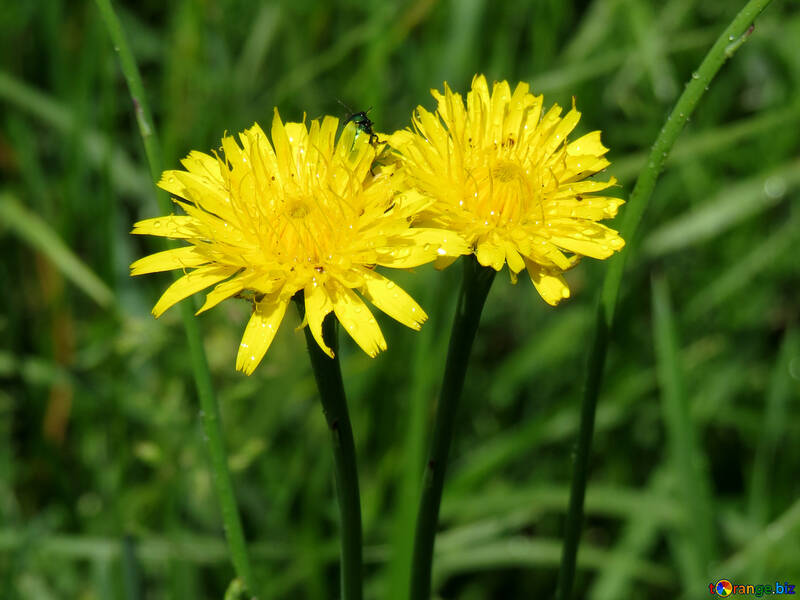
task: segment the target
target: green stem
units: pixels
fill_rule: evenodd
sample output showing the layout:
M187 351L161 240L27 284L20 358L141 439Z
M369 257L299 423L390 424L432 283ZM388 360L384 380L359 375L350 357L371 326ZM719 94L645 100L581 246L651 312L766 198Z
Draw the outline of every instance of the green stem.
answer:
M639 176L624 211L620 234L628 243L621 253L611 259L605 276L597 310L595 330L589 358L581 411L581 419L572 478L569 503L565 527L563 552L556 593L556 600L568 600L572 594L577 553L582 526L584 497L588 475L588 464L593 435L597 400L602 384L604 365L624 268L632 242L668 154L689 118L720 68L746 40L752 32L752 22L772 0L750 0L721 34L691 78L661 130L649 154L648 161Z
M231 558L237 575L254 595L257 590L248 554L241 521L236 502L221 429L219 408L215 399L210 373L198 326L190 303L184 301L180 307L183 324L187 337L193 373L201 408L200 415L207 447L210 457L212 477L219 504ZM152 179L157 182L162 170L160 148L138 68L124 32L109 0L95 0L120 60L121 67L129 88ZM170 211L170 200L164 192L158 192L158 199L161 210L166 213Z
M447 461L453 435L458 406L464 383L468 361L484 304L496 272L492 267L482 267L473 256L462 258L464 269L463 280L453 324L440 396L435 417L432 445L425 468L422 492L417 519L412 562L410 600L427 600L430 596L433 553Z
M328 314L323 321L323 338L334 353L333 359L323 352L312 335L309 327L304 328L309 354L325 417L330 430L333 450L335 479L341 523L341 592L343 600L361 600L363 572L361 510L355 445L346 400L338 356L337 329L338 322L333 314ZM305 313L303 297L298 295L294 298L302 320Z

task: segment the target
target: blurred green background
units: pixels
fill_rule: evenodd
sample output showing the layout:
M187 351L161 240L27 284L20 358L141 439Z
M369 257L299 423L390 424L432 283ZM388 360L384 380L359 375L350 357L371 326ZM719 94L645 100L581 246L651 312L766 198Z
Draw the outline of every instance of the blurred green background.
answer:
M184 334L175 309L156 322L148 312L170 277L128 278L129 262L158 248L127 233L134 221L159 214L125 82L94 2L8 1L0 9L0 514L0 599L220 599L233 575L210 482ZM709 597L708 583L724 577L739 583L800 583L800 340L798 336L800 212L800 16L797 2L775 1L757 21L755 33L717 77L670 157L630 257L599 409L576 596L596 600ZM385 2L364 0L255 2L220 0L116 3L143 75L169 169L190 150L216 148L223 133L269 121L276 104L285 120L347 114L338 101L366 110L381 132L406 126L414 105L434 106L428 90L446 81L463 92L474 74L529 83L549 104L578 102L581 132L601 129L625 198L670 107L715 38L744 2L728 0L548 0L496 3L480 0ZM594 305L605 264L587 260L568 275L574 297L554 310L544 305L526 280L513 287L503 272L490 293L471 362L446 489L434 576L441 599L550 598L555 583L580 394ZM234 372L234 357L249 309L245 302L230 301L199 317L221 407L238 498L266 598L327 599L337 597L337 524L328 436L296 317L291 312L261 367L249 378ZM404 598L419 483L460 271L422 268L397 278L432 317L419 334L378 315L390 349L373 361L345 340L342 355L360 461L369 599Z

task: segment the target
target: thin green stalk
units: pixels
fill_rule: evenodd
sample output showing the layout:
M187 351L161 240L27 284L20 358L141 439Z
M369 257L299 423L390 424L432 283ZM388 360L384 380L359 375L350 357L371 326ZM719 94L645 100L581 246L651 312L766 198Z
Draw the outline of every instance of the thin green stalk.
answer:
M496 272L493 268L481 266L473 256L462 258L464 269L462 285L454 319L441 391L435 418L432 445L425 468L422 492L417 519L412 563L410 600L427 600L430 596L433 553L447 461L452 439L459 401L464 383L468 361L484 304Z
M253 595L257 590L248 554L242 525L236 502L221 430L219 409L215 398L209 369L198 326L190 303L184 301L180 307L183 324L187 337L193 373L201 408L200 415L207 447L210 457L212 477L220 508L232 562L238 577L243 581ZM121 25L109 0L95 0L98 6L120 61L133 103L140 132L144 145L152 179L157 182L162 170L160 147L137 65ZM166 213L170 211L170 201L164 192L158 192L158 199L161 210Z
M730 58L752 32L753 21L772 0L750 0L718 38L691 78L661 130L650 152L647 163L639 176L624 211L620 234L629 244L620 254L612 258L606 272L597 310L595 331L589 358L581 412L581 418L574 463L569 504L565 526L563 552L556 593L556 600L568 600L572 595L576 559L583 519L583 507L594 426L596 404L601 387L607 347L623 273L630 246L669 152L712 80L726 60Z
M330 430L334 457L335 482L341 521L341 592L343 600L361 600L363 574L361 510L355 446L346 400L338 356L337 321L333 314L328 314L323 321L322 329L325 342L334 352L333 360L323 352L313 337L309 327L304 328L309 354L325 417ZM297 295L295 301L302 320L305 310L302 297Z

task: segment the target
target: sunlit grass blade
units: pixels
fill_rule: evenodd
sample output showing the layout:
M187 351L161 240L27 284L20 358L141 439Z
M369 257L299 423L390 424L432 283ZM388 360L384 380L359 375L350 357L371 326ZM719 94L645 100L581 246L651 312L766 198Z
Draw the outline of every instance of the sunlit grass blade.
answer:
M6 73L0 72L0 97L17 108L32 115L37 119L53 128L63 135L75 135L80 141L86 156L93 164L100 166L106 161L110 152L114 166L111 179L118 191L135 195L139 197L146 197L152 193L152 186L143 170L137 168L122 148L112 146L112 142L106 136L95 130L78 127L78 119L64 104Z
M658 227L645 240L642 250L649 257L657 257L708 240L745 220L769 209L780 203L790 191L800 184L800 161L793 161L766 174L761 174L722 190L715 198L709 200L696 209Z
M442 298L447 280L443 277L437 277L436 283L427 288L424 296L420 297L421 305L436 306L438 311L415 337L408 396L408 417L402 454L403 471L396 503L391 546L393 550L386 576L388 597L394 600L406 600L409 592L409 578L414 540L414 522L421 485L419 474L424 467L426 432L430 406L429 400L438 374L436 357L444 355L446 335L444 331L445 315L451 312L451 302L435 302L437 297Z
M657 179L668 155L684 126L720 68L750 35L753 21L771 0L750 0L717 39L686 86L652 146L646 166L641 172L623 213L620 234L628 243L619 255L611 258L605 276L598 306L594 338L590 347L581 412L581 421L573 469L570 505L565 526L563 559L559 570L556 600L569 600L572 596L575 571L575 563L583 521L583 506L593 434L597 399L601 389L608 345L626 260L634 237L651 197Z
M193 373L201 407L200 418L204 431L211 462L212 478L219 503L226 536L235 570L250 591L257 596L257 587L251 566L228 465L227 453L223 441L219 407L215 398L208 364L198 326L190 303L184 301L179 308L188 343ZM127 82L153 182L158 181L162 171L160 146L144 88L136 62L120 23L109 0L97 0L97 5L120 60L122 70ZM170 213L170 202L165 192L159 190L156 195L163 213Z
M131 536L124 536L120 543L121 547L121 552L122 578L125 600L140 600L143 598L142 591L142 585L140 568L136 554L135 548L136 542Z
M439 584L447 578L459 574L515 568L531 569L552 567L558 564L560 556L560 541L553 539L532 539L520 536L502 538L497 541L460 549L459 551L437 554L435 573L436 580ZM638 581L667 587L673 580L672 572L661 565L635 558L629 558L630 567ZM579 563L582 568L594 570L605 564L612 557L607 550L586 543L580 548Z
M465 455L455 469L448 485L454 491L464 493L478 488L509 463L523 460L544 444L570 439L578 429L579 418L575 407L565 407L549 415L540 416L479 444ZM635 374L625 379L617 386L608 390L604 395L608 400L598 408L596 424L598 430L605 431L629 418L635 406L635 402L655 386L655 372L650 370Z
M22 241L43 254L57 267L62 274L103 308L110 308L114 301L114 295L110 288L64 243L58 234L40 217L26 208L11 194L0 192L0 222L19 237Z
M664 520L656 511L642 510L630 513L630 518L623 526L619 541L615 544L609 561L599 568L588 595L589 600L615 600L629 597L633 594L634 574L631 568L631 558L645 555L656 543L664 525ZM663 468L658 468L652 476L647 489L649 493L665 498L669 489L670 473ZM590 492L587 496L587 509L590 509ZM681 507L676 506L679 512Z
M783 109L759 114L719 127L704 131L682 138L677 142L667 158L666 165L683 164L707 155L712 155L747 140L800 122L800 101ZM638 152L634 154L623 156L613 162L614 175L622 181L626 181L636 174L645 166L647 159L647 152Z
M791 396L798 398L797 385L792 379L790 362L800 356L800 337L796 329L789 329L785 333L770 380L768 390L764 397L764 413L763 422L759 430L748 492L748 515L755 531L759 530L767 523L772 508L769 491L773 484L774 465L777 458L779 445L786 435L786 424L788 417L788 407ZM752 567L754 580L764 579L763 563L757 560Z
M657 276L653 281L652 302L655 352L659 378L663 420L665 426L670 467L675 475L676 494L680 499L685 511L682 523L673 537L676 548L676 561L682 568L684 590L702 589L707 568L714 554L714 525L711 493L703 454L697 440L698 435L690 412L680 355L679 340L666 279Z
M715 581L722 577L732 579L746 574L753 564L764 559L770 554L786 557L794 567L798 564L796 544L797 536L800 532L800 500L796 500L789 508L754 536L749 538L746 545L737 552L721 563L714 566L708 579Z
M463 277L451 333L441 391L437 405L432 440L424 472L422 490L416 522L411 574L410 599L427 599L431 593L431 577L439 512L450 447L453 439L457 411L463 388L470 354L479 323L482 310L496 273L493 268L481 266L473 255L461 259L463 267Z
M698 291L692 299L687 303L686 314L691 319L699 318L708 311L720 305L727 299L744 288L782 256L800 239L800 218L792 218L737 261L727 267L714 279Z

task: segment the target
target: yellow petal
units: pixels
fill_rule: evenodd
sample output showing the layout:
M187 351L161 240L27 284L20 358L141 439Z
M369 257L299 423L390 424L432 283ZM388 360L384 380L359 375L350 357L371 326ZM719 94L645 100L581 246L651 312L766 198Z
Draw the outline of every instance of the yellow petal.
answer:
M510 272L517 273L521 271L525 268L524 260L515 247L510 243L506 242L504 245L505 249L506 259Z
M574 108L574 106L561 120L548 138L545 143L545 156L552 154L561 144L565 142L568 135L577 125L580 119L581 113Z
M194 218L187 216L169 215L143 220L135 223L131 232L132 234L143 235L150 235L173 238L174 239L186 239L193 238L198 236L197 227L197 222Z
M304 291L305 307L305 319L315 340L319 346L330 358L334 358L334 354L331 348L325 343L322 332L322 324L325 318L333 309L333 304L324 286L312 283L306 286Z
M205 153L197 151L192 151L187 157L181 160L182 165L189 171L198 175L210 177L217 180L222 180L219 162L215 157Z
M361 348L372 358L379 352L386 349L386 342L378 325L371 312L361 299L350 289L332 281L328 286L331 291L335 314L348 333Z
M455 262L459 257L457 256L442 256L437 258L434 262L434 268L438 270L444 270Z
M247 375L251 374L262 359L272 342L284 316L288 301L271 299L255 303L253 312L242 338L236 360L236 369L242 371Z
M207 266L195 270L185 275L174 282L167 288L152 310L153 316L158 317L169 308L181 300L199 291L217 283L229 277L235 273L238 267L218 266Z
M594 131L581 137L567 145L567 153L574 156L581 155L590 155L600 157L607 153L609 149L604 146L601 142L601 131Z
M412 228L387 238L387 246L375 249L378 254L376 263L383 266L398 268L413 268L433 261L442 256L457 256L470 253L470 248L462 238L453 232L441 229L427 228Z
M170 192L201 207L207 211L228 220L235 219L235 214L232 209L230 195L223 185L222 181L215 181L192 172L174 171L170 178L176 181L169 185L170 190L176 189L181 185L182 189L181 193ZM162 185L163 179L159 183L160 187L167 189L168 185ZM232 141L228 143L236 146L232 138L225 138Z
M160 272L175 269L195 268L200 266L209 262L209 257L200 252L197 247L192 245L160 252L141 258L130 265L131 275L134 276L149 273Z
M549 241L568 251L594 258L601 259L608 258L615 251L619 250L624 246L624 242L615 231L599 223L591 222L585 222L581 224L582 230L570 234L550 236Z
M476 257L479 263L484 266L490 266L499 272L505 263L505 250L500 246L485 239L482 241L478 240L477 244Z
M271 131L271 136L277 162L279 179L284 183L292 180L297 181L297 174L292 154L292 147L284 125L280 118L277 108L275 108L274 113Z
M549 270L531 261L526 261L527 270L536 289L542 298L549 304L553 306L557 305L563 299L569 298L570 292L565 280L561 274L555 271Z
M616 178L612 177L609 181L605 182L592 180L570 183L567 185L561 187L552 198L571 197L582 194L586 194L603 190L616 184L617 182Z
M595 221L609 218L613 218L617 214L619 206L623 204L624 200L612 197L603 197L588 196L578 198L578 197L559 199L547 203L547 214L552 216L561 217L568 217L592 220Z
M396 320L415 330L419 330L427 317L422 308L403 290L393 282L385 278L381 275L368 269L360 269L365 284L361 289L362 294L379 309Z
M245 289L250 278L250 274L244 273L232 279L218 284L212 291L208 293L204 305L194 314L198 315L212 308L224 300L232 296Z

